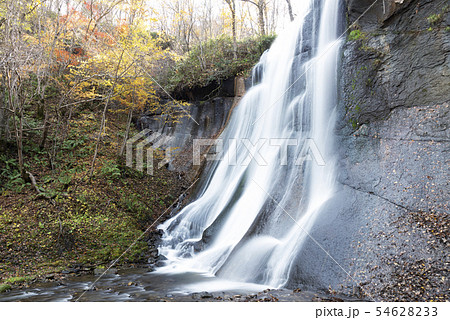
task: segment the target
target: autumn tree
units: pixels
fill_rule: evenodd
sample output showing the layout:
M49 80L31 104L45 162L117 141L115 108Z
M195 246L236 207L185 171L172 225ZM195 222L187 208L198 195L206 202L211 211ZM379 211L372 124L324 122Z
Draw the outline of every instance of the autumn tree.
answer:
M177 49L181 52L186 52L190 50L192 45L192 42L195 36L195 28L198 20L197 11L194 0L172 0L170 1L161 1L161 8L162 14L160 17L162 28L167 35L174 37ZM164 21L169 22L168 24L163 24Z
M23 179L28 179L24 164L23 149L24 128L26 125L25 115L27 107L35 97L35 92L32 91L30 85L32 81L31 73L39 69L43 54L42 48L33 38L29 36L32 26L30 18L35 12L41 1L24 1L6 0L1 3L0 19L1 37L1 45L0 50L1 60L1 83L5 99L2 108L0 123L1 125L0 133L7 132L8 128L9 119L12 119L14 136L16 141L19 170L20 174Z

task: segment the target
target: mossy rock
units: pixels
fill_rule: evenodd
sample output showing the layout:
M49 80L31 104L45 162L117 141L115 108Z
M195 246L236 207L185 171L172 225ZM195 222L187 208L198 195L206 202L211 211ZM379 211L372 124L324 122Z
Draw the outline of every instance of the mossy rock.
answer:
M7 284L0 284L0 293L6 292L7 291L11 289L11 285Z

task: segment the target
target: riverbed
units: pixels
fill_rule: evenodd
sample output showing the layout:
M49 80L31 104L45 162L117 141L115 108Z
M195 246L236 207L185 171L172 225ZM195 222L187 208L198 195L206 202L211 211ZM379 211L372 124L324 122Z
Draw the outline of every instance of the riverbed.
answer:
M300 302L311 301L341 301L345 299L328 295L324 293L319 294L298 289L294 290L283 289L279 290L270 289L263 285L234 282L200 273L167 274L154 272L147 268L131 268L133 269L111 270L101 277L101 273L84 275L73 275L61 280L36 283L24 288L19 288L0 294L0 302L14 301L35 302L55 301L64 302L98 302L107 301L111 302L130 301L141 302L146 301L150 302L181 301L189 302L198 301L233 301L237 302L252 301L296 301Z

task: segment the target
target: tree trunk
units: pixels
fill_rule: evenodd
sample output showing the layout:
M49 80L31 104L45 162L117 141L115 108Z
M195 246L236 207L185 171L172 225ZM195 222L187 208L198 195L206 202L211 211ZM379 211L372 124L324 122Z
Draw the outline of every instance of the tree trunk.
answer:
M42 137L39 148L42 150L45 148L45 143L48 135L49 127L50 123L48 117L49 117L48 112L48 111L45 112L44 121L44 126L42 134Z
M294 21L294 17L292 7L291 2L290 0L286 0L288 8L288 10L291 22L292 21Z
M95 167L95 163L97 158L99 146L103 130L105 126L106 115L109 105L111 98L113 95L117 84L120 66L122 62L123 56L125 52L125 50L123 49L120 56L115 72L114 82L106 100L104 109L102 115L101 124L98 135L95 149L93 159L91 165L89 177L89 180L91 180L94 172Z
M19 110L18 121L20 123L17 123L16 116L15 114L13 120L14 124L15 134L17 149L18 158L19 172L21 176L25 181L29 181L29 178L25 171L24 167L23 150L23 109Z
M264 20L265 12L265 3L264 1L260 1L258 4L258 22L260 34L262 36L266 35L265 24L265 18Z
M5 104L4 95L0 93L0 150L4 150L3 149L6 144L7 136L7 128L9 115Z
M236 9L235 0L225 0L229 6L231 14L232 20L232 27L233 47L233 56L236 61L237 57L237 36L236 17Z
M121 148L119 154L119 156L123 156L126 146L127 140L128 140L131 123L133 114L133 110L131 108L129 111L127 122L126 130Z
M265 21L266 1L267 0L240 0L242 1L250 3L256 6L258 11L258 26L260 35L262 36L266 35Z

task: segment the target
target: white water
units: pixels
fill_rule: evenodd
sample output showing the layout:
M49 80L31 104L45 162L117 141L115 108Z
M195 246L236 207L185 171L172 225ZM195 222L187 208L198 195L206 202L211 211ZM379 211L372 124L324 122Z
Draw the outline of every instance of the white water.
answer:
M255 69L254 74L262 78L246 95L234 111L229 124L221 136L224 142L223 160L211 165L197 200L188 205L177 215L160 226L164 230L163 243L159 249L161 254L168 258L166 266L156 271L167 273L198 272L235 282L255 283L277 288L287 284L293 260L299 252L318 211L333 194L335 177L333 156L333 144L334 108L336 104L337 63L339 51L338 32L339 0L299 0L301 13L290 29L280 35ZM260 158L249 158L248 141L259 151ZM305 155L309 155L305 161L297 161ZM311 151L316 147L320 154Z

